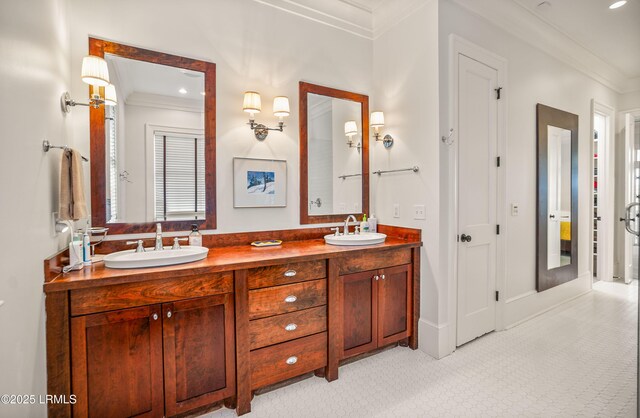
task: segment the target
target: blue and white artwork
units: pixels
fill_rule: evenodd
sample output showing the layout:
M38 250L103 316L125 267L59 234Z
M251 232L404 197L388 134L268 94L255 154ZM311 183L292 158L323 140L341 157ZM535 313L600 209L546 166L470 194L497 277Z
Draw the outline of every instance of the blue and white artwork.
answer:
M271 195L275 194L275 172L269 171L247 171L247 192L250 194L267 194Z

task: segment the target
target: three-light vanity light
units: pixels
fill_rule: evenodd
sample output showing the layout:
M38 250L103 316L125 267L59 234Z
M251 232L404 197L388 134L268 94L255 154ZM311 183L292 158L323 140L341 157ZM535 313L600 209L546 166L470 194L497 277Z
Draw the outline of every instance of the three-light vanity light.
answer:
M254 132L256 139L262 141L266 139L270 130L283 132L284 124L283 118L289 116L290 112L289 99L285 96L279 96L274 98L273 105L273 115L279 118L278 128L270 128L264 125L255 122L255 114L261 112L261 98L259 92L248 91L244 93L243 110L250 114L249 125Z
M95 107L96 109L103 105L115 106L117 102L116 90L114 85L110 83L107 62L101 57L90 55L83 58L81 75L82 81L91 86L91 94L88 103L84 103L78 102L71 98L69 92L64 92L61 98L61 103L62 109L65 113L69 113L72 107L78 105Z

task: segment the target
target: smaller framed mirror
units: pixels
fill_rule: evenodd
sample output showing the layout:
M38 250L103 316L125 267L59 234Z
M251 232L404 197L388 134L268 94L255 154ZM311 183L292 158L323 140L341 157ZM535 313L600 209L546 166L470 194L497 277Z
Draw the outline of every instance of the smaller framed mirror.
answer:
M537 157L538 161L537 190L538 195L537 220L537 291L543 291L577 278L578 268L578 115L537 104Z
M350 214L358 215L369 214L369 119L368 96L308 83L300 82L299 88L300 138L300 224L341 222Z

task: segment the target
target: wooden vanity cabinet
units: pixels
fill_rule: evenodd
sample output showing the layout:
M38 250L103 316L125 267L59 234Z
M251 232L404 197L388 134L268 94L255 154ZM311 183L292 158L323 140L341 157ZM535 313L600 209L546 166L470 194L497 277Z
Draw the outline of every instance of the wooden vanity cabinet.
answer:
M72 358L72 388L78 399L72 410L75 417L106 417L110 416L145 417L174 416L213 404L218 401L235 396L235 376L234 305L231 293L81 316L71 318Z
M340 359L352 357L407 338L411 336L412 312L412 270L410 264L343 275L339 277L342 308L342 338L343 344Z

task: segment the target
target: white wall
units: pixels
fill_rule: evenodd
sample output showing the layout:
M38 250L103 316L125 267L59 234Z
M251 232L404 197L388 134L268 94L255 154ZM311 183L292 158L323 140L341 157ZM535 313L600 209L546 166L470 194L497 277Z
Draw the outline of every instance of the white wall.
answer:
M82 57L87 54L89 35L164 52L211 61L217 64L217 202L218 227L215 233L255 230L295 228L299 226L298 84L300 80L370 95L372 51L371 41L249 0L185 1L177 10L175 0L120 2L116 8L111 0L90 1L71 0L71 67L72 93L76 96L85 95L87 90L79 75ZM272 158L288 160L287 208L233 209L232 157ZM256 116L256 121L272 126L277 124L277 118L273 116L271 107L273 96L286 94L291 100L291 116L284 120L287 126L283 133L271 132L264 142L257 141L247 126L248 117L242 110L242 97L245 90L258 90L262 95L264 111ZM77 109L73 133L81 139L79 147L87 153L89 148L89 118L87 109Z
M615 108L617 104L617 94L578 71L557 60L452 2L445 0L440 3L440 120L443 128L447 128L449 117L448 89L449 77L448 69L449 35L455 34L506 59L508 63L508 79L503 91L507 106L507 144L502 169L506 171L506 203L507 219L503 231L506 241L506 283L501 284L501 293L505 298L503 326L508 327L590 289L591 283L590 270L590 198L592 177L590 173L591 155L591 98ZM536 244L536 124L536 103L541 103L579 115L579 216L578 269L579 279L540 293L536 292L535 262ZM516 217L511 217L509 208L512 203L520 205L520 214ZM441 326L447 324L447 318L442 318ZM443 156L449 151L443 148Z
M371 111L380 110L385 112L385 126L381 132L383 136L387 133L394 137L395 143L391 149L385 149L381 143L371 142L371 170L405 168L417 165L420 169L419 173L407 172L372 177L372 211L381 223L422 229L423 246L421 260L421 313L419 335L420 348L432 355L437 356L437 326L443 314L442 302L446 297L446 277L442 275L440 258L441 214L439 206L439 171L438 80L438 0L428 0L421 8L374 40L373 72L374 76L374 91ZM413 205L426 205L426 220L414 220ZM393 218L393 206L397 202L400 206L400 218ZM383 8L376 12L383 16L389 11ZM386 7L394 7L394 1L389 1Z
M2 271L0 279L0 299L6 302L0 309L0 394L46 394L43 274L42 260L56 251L63 240L54 235L52 219L52 212L57 209L57 196L61 151L53 150L46 154L42 153L42 140L46 138L56 144L74 144L67 134L67 124L73 115L62 115L59 102L61 93L68 89L69 73L69 43L67 27L67 0L31 0L11 2L5 1L0 4L0 88L0 124L2 131L0 143L0 217L3 221L3 238L0 242L0 252ZM0 404L0 417L31 417L42 416L46 413L43 405L21 406L8 406Z

